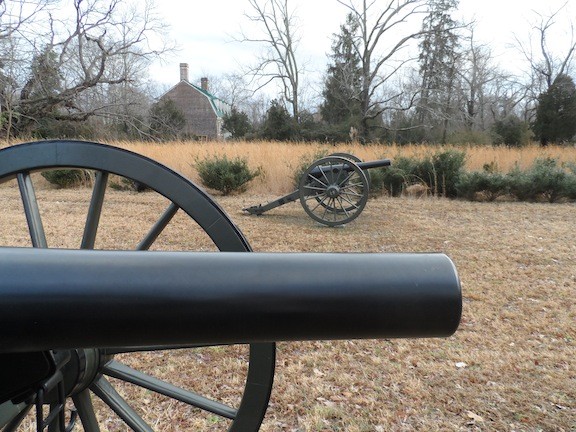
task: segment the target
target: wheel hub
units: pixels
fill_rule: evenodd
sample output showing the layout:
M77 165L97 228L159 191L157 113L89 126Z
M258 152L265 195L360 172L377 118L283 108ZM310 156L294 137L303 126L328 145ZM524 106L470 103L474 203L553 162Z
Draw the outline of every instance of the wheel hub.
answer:
M327 187L326 192L327 196L330 198L337 198L340 194L340 187L336 185L331 185Z
M62 373L64 381L64 387L66 395L69 396L79 393L88 387L95 379L97 375L105 364L111 360L112 356L106 355L100 350L93 348L87 348L83 349L77 349L66 351L53 351L55 357L62 356L70 356L68 361L62 368Z

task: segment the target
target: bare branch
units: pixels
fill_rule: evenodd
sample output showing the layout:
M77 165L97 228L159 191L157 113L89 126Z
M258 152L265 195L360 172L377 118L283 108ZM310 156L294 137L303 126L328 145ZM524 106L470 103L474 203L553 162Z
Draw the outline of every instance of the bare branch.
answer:
M570 20L568 23L569 28L567 29L569 42L565 54L556 53L553 48L548 45L548 37L552 30L558 26L557 21L566 10L568 3L567 1L560 8L548 15L533 11L537 18L538 22L532 26L532 32L531 37L535 33L538 43L538 54L535 54L531 44L532 38L530 38L528 47L522 42L518 36L515 36L516 43L518 48L528 63L530 67L536 74L536 79L543 79L545 83L545 89L540 89L540 92L548 90L558 76L569 73L574 56L576 52L576 43L574 25ZM537 85L537 80L528 84L532 86Z
M250 36L242 32L239 41L255 43L266 46L266 53L259 58L257 64L250 68L250 72L254 79L261 81L257 89L261 89L274 81L280 81L283 99L292 106L292 114L296 121L299 117L299 101L300 69L296 52L299 40L297 35L296 16L289 10L288 0L248 0L253 14L244 15L259 28L262 34L258 36Z
M26 22L21 23L17 32L12 32L12 40L18 33L20 44L26 47L11 59L12 64L33 65L35 60L47 55L43 71L30 66L25 77L15 77L20 83L20 97L12 108L18 112L22 121L19 127L26 128L26 119L40 118L48 116L52 119L78 121L96 115L102 107L110 105L101 98L95 98L92 103L87 99L80 103L81 95L92 89L104 93L116 86L127 86L136 83L151 61L174 48L163 39L166 25L162 23L152 0L137 3L118 0L74 0L52 9L46 6L34 17L43 23L41 27L29 28ZM45 73L51 74L50 80L53 84L50 89L46 85ZM50 1L41 1L42 4L49 5ZM62 5L69 9L62 11ZM101 105L95 106L97 99Z
M362 74L362 89L359 97L362 108L362 118L359 129L362 136L368 139L368 122L392 107L391 102L396 101L400 94L395 92L385 97L381 89L413 58L399 59L399 53L408 46L409 42L417 38L426 31L420 29L415 31L412 26L420 15L428 12L428 0L337 0L339 4L345 7L354 18L358 25L359 30L354 42L355 50L361 60Z

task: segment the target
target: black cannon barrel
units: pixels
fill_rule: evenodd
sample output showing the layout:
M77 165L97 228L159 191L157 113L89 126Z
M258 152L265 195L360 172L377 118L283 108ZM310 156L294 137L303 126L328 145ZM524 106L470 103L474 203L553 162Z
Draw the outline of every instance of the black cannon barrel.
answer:
M324 254L85 251L23 248L0 248L0 351L11 352L66 348L156 346L180 344L261 342L266 341L449 336L457 329L461 314L461 293L459 280L452 261L442 254Z
M379 168L392 165L391 164L391 160L389 159L383 159L379 160L367 161L359 162L357 163L358 167L364 170Z
M326 172L327 171L337 172L337 171L342 169L347 172L353 171L352 165L342 164L335 164L337 165L318 166L311 170L309 174L317 177L321 175L322 171ZM391 165L391 160L387 159L382 159L380 160L376 160L365 162L352 162L356 165L361 169L364 170L379 168Z

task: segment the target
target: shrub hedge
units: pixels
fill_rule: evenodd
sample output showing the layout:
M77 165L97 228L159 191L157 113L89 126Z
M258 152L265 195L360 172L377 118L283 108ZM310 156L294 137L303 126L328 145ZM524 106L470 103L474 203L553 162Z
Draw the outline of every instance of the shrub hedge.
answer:
M432 195L471 200L493 201L502 197L507 197L521 201L541 201L554 202L576 200L576 164L562 164L553 158L543 158L535 160L531 167L524 170L516 167L508 173L502 173L494 163L486 164L482 171L464 172L465 152L450 150L419 159L404 157L395 158L391 167L381 169L376 177L390 196L399 196L412 184L421 184L427 187Z
M48 182L58 187L62 188L66 188L78 186L85 183L89 176L85 171L78 169L56 169L52 170L44 171L41 174Z
M440 152L427 156L420 160L406 157L399 157L393 160L392 166L387 168L382 168L382 182L385 189L393 196L397 196L401 195L405 188L413 184L421 184L426 185L433 195L453 198L457 196L457 191L456 187L463 173L463 169L466 155L464 151L451 150Z
M261 173L261 168L252 171L248 166L247 160L239 157L231 160L226 157L213 156L214 157L196 161L196 167L201 180L204 186L219 191L224 195L228 195L233 192L242 192L246 190L247 184Z

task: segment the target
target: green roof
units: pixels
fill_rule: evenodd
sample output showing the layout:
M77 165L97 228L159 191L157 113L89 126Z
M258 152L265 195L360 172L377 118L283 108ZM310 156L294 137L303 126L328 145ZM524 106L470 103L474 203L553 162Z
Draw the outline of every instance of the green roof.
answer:
M230 109L230 105L226 102L219 98L215 96L211 93L192 83L188 81L182 80L204 95L210 100L211 105L215 112L219 117L223 117L227 113L228 113Z

